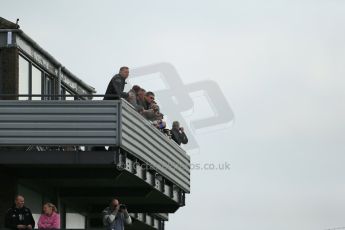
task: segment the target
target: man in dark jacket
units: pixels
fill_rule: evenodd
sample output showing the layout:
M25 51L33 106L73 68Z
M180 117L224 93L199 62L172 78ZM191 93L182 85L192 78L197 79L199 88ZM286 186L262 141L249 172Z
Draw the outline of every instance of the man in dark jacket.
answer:
M155 94L153 92L149 91L145 93L143 105L145 110L151 109L151 106L154 102L155 104Z
M171 134L171 138L179 145L181 145L181 143L186 144L188 143L188 139L185 133L184 132L184 128L182 127L180 127L180 125L178 121L174 121L172 125L172 129L170 130Z
M128 97L128 93L125 93L124 90L126 82L127 77L128 79L129 73L129 68L125 66L124 66L120 68L119 73L112 77L112 78L109 83L104 96L103 100L118 100L121 98L127 99ZM105 147L103 146L94 146L90 148L93 151L106 151ZM109 150L113 150L112 146Z
M15 199L15 203L13 207L9 209L8 210L5 216L5 227L12 230L24 229L28 229L30 230L34 228L35 226L35 222L31 213L30 209L24 206L24 197L20 195L17 195Z
M112 78L108 85L105 95L104 100L117 100L121 98L125 98L125 100L128 96L128 94L124 92L124 88L126 83L126 79L128 78L129 74L129 68L125 66L120 68L119 73L112 77Z

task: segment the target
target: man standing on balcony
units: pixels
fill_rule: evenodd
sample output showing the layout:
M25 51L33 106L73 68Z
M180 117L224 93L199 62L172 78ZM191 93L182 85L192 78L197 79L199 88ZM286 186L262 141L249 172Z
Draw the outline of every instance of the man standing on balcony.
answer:
M112 77L112 78L109 83L104 96L103 100L118 100L121 98L127 99L128 97L128 93L125 93L124 90L126 82L127 77L128 79L129 73L129 68L125 66L124 66L120 68L119 73ZM94 151L106 151L106 150L104 146L93 146L91 149ZM112 146L111 148L110 146L110 150L113 150Z
M132 222L131 218L129 215L125 205L119 203L118 199L114 198L110 203L109 207L105 208L102 213L103 219L103 223L106 228L106 230L124 230L124 225L127 224L131 224Z
M104 98L104 100L117 100L121 98L126 98L128 97L128 93L126 93L125 94L124 89L126 82L127 77L128 79L129 73L129 68L125 66L124 66L120 68L119 73L112 77L112 78L108 85Z

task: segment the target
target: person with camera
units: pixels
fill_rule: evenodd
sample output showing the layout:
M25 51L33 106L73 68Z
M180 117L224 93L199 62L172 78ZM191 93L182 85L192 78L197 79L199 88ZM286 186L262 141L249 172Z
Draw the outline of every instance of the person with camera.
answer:
M188 139L184 131L184 128L182 127L180 127L180 125L178 121L174 121L172 125L172 129L170 130L171 138L179 145L183 144L187 144L188 143Z
M120 204L118 199L114 198L113 198L110 203L109 207L105 208L102 213L103 219L103 223L106 228L106 230L124 230L125 223L126 224L131 224L132 222L131 218L128 213L126 206L124 204Z
M158 112L159 113L156 113L153 121L152 124L158 129L162 132L164 131L165 128L166 130L166 122L162 119L164 119L164 115L162 113Z
M18 194L15 198L15 203L12 208L8 209L8 210L5 216L5 228L13 230L24 229L32 230L35 226L35 222L32 215L31 210L25 206L24 205L24 197Z
M143 110L141 114L148 120L154 122L152 121L159 120L159 118L162 114L161 115L159 107L156 103L152 103L149 109L145 110Z
M153 92L149 91L145 93L143 104L144 110L152 109L151 108L154 103L155 105L155 94Z

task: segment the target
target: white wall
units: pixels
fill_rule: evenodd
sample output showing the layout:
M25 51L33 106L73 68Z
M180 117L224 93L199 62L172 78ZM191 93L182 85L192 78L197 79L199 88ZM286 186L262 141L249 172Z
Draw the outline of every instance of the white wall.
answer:
M66 228L69 229L85 229L85 216L82 215L78 213L66 213Z

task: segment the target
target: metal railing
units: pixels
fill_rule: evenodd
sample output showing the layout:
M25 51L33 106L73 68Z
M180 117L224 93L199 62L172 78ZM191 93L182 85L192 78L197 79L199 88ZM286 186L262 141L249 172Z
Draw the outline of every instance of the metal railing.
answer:
M113 146L122 149L135 158L155 169L162 175L180 187L186 192L189 192L190 186L190 158L183 149L174 142L168 138L141 115L129 104L124 100L68 100L0 100L0 146Z

